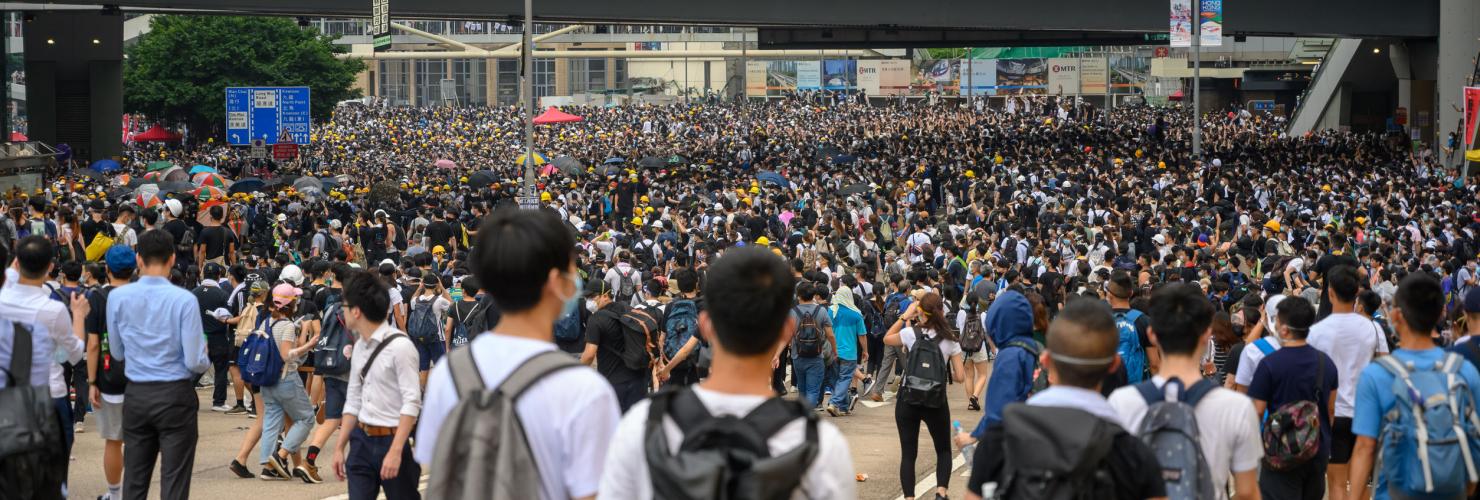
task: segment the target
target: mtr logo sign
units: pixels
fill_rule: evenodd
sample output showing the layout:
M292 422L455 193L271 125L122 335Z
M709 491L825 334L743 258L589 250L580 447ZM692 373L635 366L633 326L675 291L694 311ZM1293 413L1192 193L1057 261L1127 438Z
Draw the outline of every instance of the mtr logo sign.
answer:
M1077 71L1077 67L1075 65L1061 64L1052 64L1050 70L1052 73L1073 72Z

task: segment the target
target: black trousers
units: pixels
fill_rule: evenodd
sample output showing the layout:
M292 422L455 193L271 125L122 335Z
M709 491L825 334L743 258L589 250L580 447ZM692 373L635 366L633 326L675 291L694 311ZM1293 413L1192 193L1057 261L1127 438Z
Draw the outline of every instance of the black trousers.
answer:
M209 358L212 364L213 376L213 383L212 406L218 406L225 404L228 394L228 390L232 384L229 374L229 369L231 365L231 347L229 343L220 349L213 349Z
M648 381L642 378L638 378L624 382L616 383L611 383L616 394L621 411L625 413L631 406L640 401L648 395Z
M949 407L944 405L939 408L928 408L901 403L896 405L896 413L895 417L901 446L900 475L903 497L915 497L915 464L919 443L919 429L922 421L927 428L935 449L937 486L948 487L951 476L954 450L951 443Z
M167 382L130 382L125 393L126 397L123 410L123 430L125 473L123 484L123 497L129 500L146 500L158 456L161 468L161 485L160 498L164 500L184 500L189 498L192 470L198 438L197 414L200 404L190 380Z
M1306 463L1287 471L1276 471L1261 465L1258 481L1261 497L1276 500L1296 499L1301 500L1320 500L1325 497L1326 485L1327 458L1318 456Z

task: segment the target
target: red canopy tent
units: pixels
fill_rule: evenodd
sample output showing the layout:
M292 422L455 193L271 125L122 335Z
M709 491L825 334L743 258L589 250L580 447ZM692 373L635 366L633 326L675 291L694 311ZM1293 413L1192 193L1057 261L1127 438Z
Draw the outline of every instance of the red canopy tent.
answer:
M160 125L156 124L147 131L133 135L131 139L136 142L175 142L182 140L182 135L174 132L167 131Z
M12 131L10 135L10 142L25 142L29 140L28 137L21 133L16 131Z
M569 114L561 111L555 107L551 106L542 114L534 118L533 123L538 125L560 123L578 122L584 119L578 116Z
M1181 89L1175 90L1175 92L1168 96L1168 99L1174 101L1179 101L1185 99L1185 92Z

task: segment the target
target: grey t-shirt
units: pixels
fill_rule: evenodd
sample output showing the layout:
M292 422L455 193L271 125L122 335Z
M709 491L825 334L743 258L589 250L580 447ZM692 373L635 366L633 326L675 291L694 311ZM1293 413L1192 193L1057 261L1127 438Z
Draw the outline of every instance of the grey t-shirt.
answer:
M272 334L274 341L279 343L283 342L296 343L297 339L298 327L292 320L282 319L275 319L270 320ZM284 359L284 365L285 373L291 373L296 371L302 362L302 357L291 359L285 356Z
M815 304L803 304L795 306L790 314L797 324L799 329L805 317L815 320L818 330L818 335L823 337L824 342L826 342L824 330L832 326L831 315L826 306ZM836 354L827 352L832 348L831 343L824 343L824 356L829 357ZM792 356L797 357L796 338L792 339Z

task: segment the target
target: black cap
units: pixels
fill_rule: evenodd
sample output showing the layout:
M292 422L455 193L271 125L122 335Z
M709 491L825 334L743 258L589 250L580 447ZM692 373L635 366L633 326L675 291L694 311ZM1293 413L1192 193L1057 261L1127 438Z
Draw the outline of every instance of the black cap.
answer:
M611 292L610 285L603 279L596 279L587 282L585 286L585 297L596 297L604 295L609 295Z

